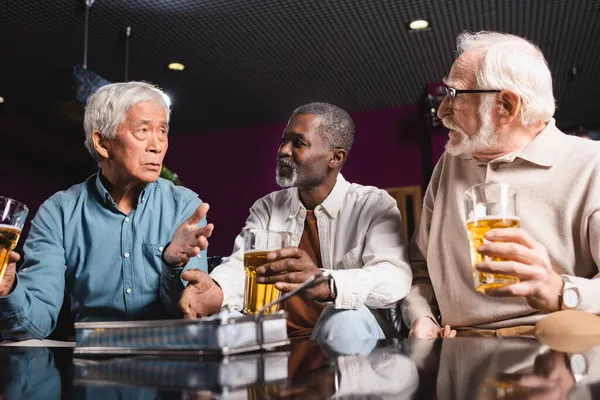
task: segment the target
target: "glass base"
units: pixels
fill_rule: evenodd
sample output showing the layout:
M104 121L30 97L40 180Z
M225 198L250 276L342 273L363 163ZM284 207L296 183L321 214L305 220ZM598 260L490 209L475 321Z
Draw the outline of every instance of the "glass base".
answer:
M475 272L474 276L475 280L475 290L481 293L485 293L487 291L485 290L501 288L506 286L520 282L519 278L513 276L507 275L489 273L479 272Z

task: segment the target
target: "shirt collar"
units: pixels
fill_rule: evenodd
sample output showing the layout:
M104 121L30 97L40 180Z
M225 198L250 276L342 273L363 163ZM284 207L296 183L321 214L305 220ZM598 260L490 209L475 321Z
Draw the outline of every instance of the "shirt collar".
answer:
M332 190L326 198L320 205L331 218L336 218L339 211L342 205L343 200L350 185L340 173L336 179L336 183ZM305 209L300 199L298 188L295 187L290 190L291 201L289 218L294 218L301 209Z
M492 161L499 161L512 162L516 158L520 158L540 166L551 167L562 152L562 140L565 135L555 125L555 120L552 118L541 132L527 145L523 148L504 155ZM459 159L473 159L478 165L487 165L488 162L481 161L468 154L458 155Z
M101 180L101 168L96 175L96 181L95 179L96 188L102 199L105 205L110 205L117 206L112 197L103 184ZM141 192L138 197L138 203L144 203L148 198L148 196L154 186L155 182L151 182L145 186L145 188Z

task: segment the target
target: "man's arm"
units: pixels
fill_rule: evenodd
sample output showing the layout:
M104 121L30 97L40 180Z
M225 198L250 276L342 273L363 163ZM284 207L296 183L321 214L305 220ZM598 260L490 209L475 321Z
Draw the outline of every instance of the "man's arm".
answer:
M362 255L363 267L355 269L335 270L330 271L335 281L337 292L335 307L341 309L357 309L364 305L375 308L391 308L401 299L408 294L412 280L412 276L406 251L406 245L402 235L403 227L400 214L395 201L391 196L380 196L373 205L374 213L366 235L365 246Z
M226 262L218 266L211 272L210 276L220 287L223 293L223 305L228 305L233 308L242 310L243 308L245 277L243 265L244 247L244 243L243 232L236 237L234 244L233 252ZM245 228L267 229L271 211L270 200L264 198L254 203L250 210L250 214L245 224Z
M3 340L21 340L31 338L42 339L50 335L56 324L59 312L62 305L65 285L65 277L66 263L64 246L62 242L62 225L60 221L60 212L54 201L48 200L40 208L32 222L30 232L24 246L25 259L22 269L18 272L13 290L0 297L0 333Z
M181 317L181 310L179 310L178 303L187 282L181 279L181 274L185 271L192 269L199 269L205 272L208 270L207 259L207 250L200 250L197 256L190 257L186 264L182 266L176 267L166 264L163 252L163 260L162 269L160 277L160 297L163 304L170 314L177 317ZM195 213L202 202L199 198L193 198L186 206L183 210L177 223L178 228ZM207 226L207 221L205 216L201 216L199 223L193 224L199 228L203 228Z
M408 295L401 303L402 314L404 321L409 328L418 317L425 316L437 322L436 315L439 313L434 291L429 274L426 259L424 255L428 244L434 199L430 186L426 193L419 226L416 229L412 239L409 245L409 255L413 276L412 286Z
M597 272L591 279L581 277L569 276L570 280L577 285L580 297L579 303L576 309L595 314L600 316L600 273ZM591 214L588 220L588 228L591 254L596 266L600 266L600 209Z

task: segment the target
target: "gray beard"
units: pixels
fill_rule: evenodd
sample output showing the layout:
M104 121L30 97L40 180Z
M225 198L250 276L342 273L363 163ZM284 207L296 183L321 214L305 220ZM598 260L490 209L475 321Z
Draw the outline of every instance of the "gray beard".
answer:
M292 174L288 177L281 176L281 167L278 165L276 169L276 183L282 188L287 188L296 186L298 180L298 176L297 169L295 165L289 165L292 169Z

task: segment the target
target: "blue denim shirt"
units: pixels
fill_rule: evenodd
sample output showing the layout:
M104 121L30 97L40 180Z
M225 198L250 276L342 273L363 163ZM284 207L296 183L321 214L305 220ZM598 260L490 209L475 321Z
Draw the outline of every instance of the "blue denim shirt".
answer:
M45 338L54 330L65 294L70 298L73 321L135 320L168 318L180 315L177 306L184 284L180 278L182 268L175 269L163 264L161 255L163 248L171 239L176 229L202 202L195 193L161 178L147 185L139 196L137 206L127 215L121 212L101 182L99 174L95 174L83 183L57 193L44 202L32 222L30 232L24 246L24 263L17 275L16 286L10 295L0 298L0 335L5 339ZM188 261L184 269L198 268L207 271L206 251ZM207 225L203 219L198 226Z

